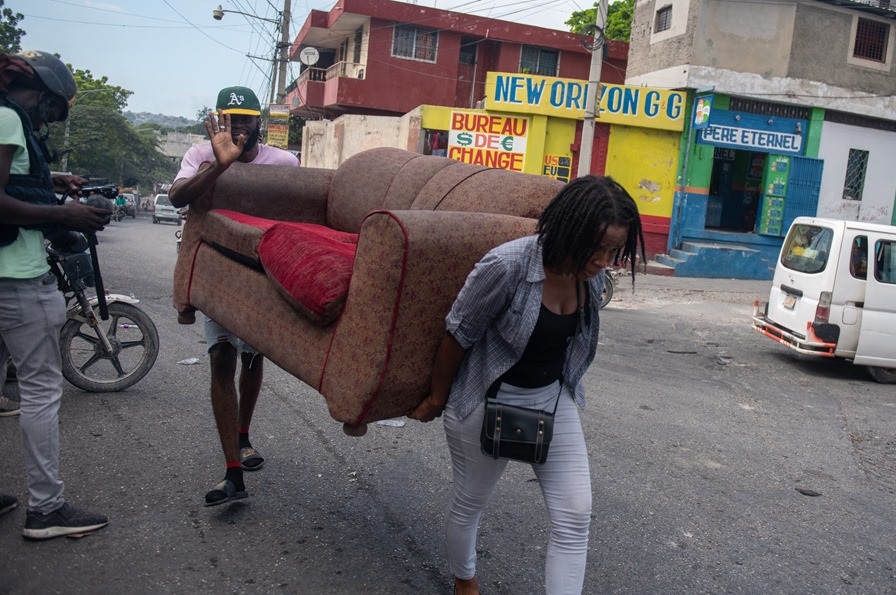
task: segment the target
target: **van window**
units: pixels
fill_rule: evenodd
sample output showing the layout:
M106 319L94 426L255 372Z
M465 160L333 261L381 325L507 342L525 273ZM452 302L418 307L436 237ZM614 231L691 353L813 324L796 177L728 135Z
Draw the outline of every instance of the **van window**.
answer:
M782 255L781 262L786 268L805 273L818 273L825 269L831 249L833 238L833 230L829 228L803 224L793 226L788 237Z
M159 205L167 206L171 206L170 199L169 201L168 195L164 194L159 194L156 198L156 204Z
M853 241L850 254L850 264L849 269L852 276L858 279L865 280L867 276L867 267L868 241L866 236L856 236Z
M874 271L875 279L881 283L896 284L896 242L880 240L875 243L875 262Z

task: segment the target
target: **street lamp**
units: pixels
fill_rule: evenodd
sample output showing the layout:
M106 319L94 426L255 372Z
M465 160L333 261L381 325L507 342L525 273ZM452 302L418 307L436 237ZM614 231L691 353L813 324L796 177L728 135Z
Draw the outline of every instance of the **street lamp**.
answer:
M213 10L213 18L219 21L223 19L224 13L232 13L239 14L250 17L280 25L280 19L270 19L265 17L261 17L256 15L239 11L231 10L227 10L223 9L221 5L217 5L219 6Z
M276 88L272 79L269 103L274 103L274 93L275 87L277 103L282 104L285 98L286 76L288 57L288 50L290 46L289 35L289 24L291 16L291 0L284 0L284 8L277 19L262 17L249 13L233 10L224 10L220 4L212 12L213 18L219 21L223 19L225 13L234 13L276 24L280 27L281 40L278 46L279 52L279 59L275 58L279 65Z

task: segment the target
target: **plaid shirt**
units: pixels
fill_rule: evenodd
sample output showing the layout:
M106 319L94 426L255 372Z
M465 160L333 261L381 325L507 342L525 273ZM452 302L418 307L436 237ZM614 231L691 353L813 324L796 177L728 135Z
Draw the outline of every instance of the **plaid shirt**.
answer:
M452 384L449 403L461 420L483 401L488 387L520 359L532 333L540 312L545 277L541 247L536 236L529 236L506 243L492 250L482 258L470 274L446 318L447 331L468 351ZM563 381L567 387L573 387L574 400L583 409L585 405L582 377L595 356L599 329L599 306L604 276L598 275L586 284L589 293L586 325L570 344L567 350Z

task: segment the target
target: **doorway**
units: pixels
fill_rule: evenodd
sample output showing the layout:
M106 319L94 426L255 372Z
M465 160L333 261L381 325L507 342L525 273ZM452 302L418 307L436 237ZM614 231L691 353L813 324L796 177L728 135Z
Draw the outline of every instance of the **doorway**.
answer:
M762 190L762 179L768 154L715 146L705 222L705 228L740 233L754 233Z

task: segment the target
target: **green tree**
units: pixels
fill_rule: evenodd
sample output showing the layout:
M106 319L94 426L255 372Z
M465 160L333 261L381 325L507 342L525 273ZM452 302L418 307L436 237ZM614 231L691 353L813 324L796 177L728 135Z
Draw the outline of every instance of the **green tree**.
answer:
M631 24L634 8L634 0L617 0L609 4L608 9L607 23L605 29L605 34L607 39L622 41L629 41L631 34ZM565 23L573 33L581 33L588 32L590 27L596 23L596 13L598 4L596 2L593 7L582 11L575 11Z
M23 20L25 16L20 13L14 12L9 8L4 7L4 0L0 0L0 32L0 52L5 53L17 53L21 51L21 38L25 35L25 31L18 27L19 22Z
M71 64L67 65L72 72L76 82L78 93L76 104L99 106L103 106L121 113L127 105L127 100L134 92L118 86L110 85L107 77L94 78L90 70L74 69Z
M207 135L207 131L205 127L205 122L209 114L215 111L212 107L205 106L196 111L195 117L196 123L191 126L184 128L178 131L188 132L192 134Z
M289 134L288 147L299 150L301 149L303 129L306 121L306 119L298 116L290 116L289 123Z
M68 170L84 176L106 178L124 186L139 186L150 187L155 182L168 180L175 172L175 165L159 151L156 131L149 127L135 127L127 121L121 113L102 104L85 103L75 103L71 110L67 130ZM58 129L51 131L51 136L58 140L60 131L64 136L66 128L64 122L52 125Z
M106 76L96 77L88 70L76 69L69 65L77 84L79 92L66 121L52 124L50 128L51 137L64 156L65 169L81 175L108 179L124 186L138 186L150 187L154 182L167 181L175 172L175 165L158 150L158 133L150 127L136 127L129 123L122 113L132 92L119 86L110 84Z
M205 121L209 113L215 111L212 107L204 106L197 111L195 117L196 122L201 123Z

